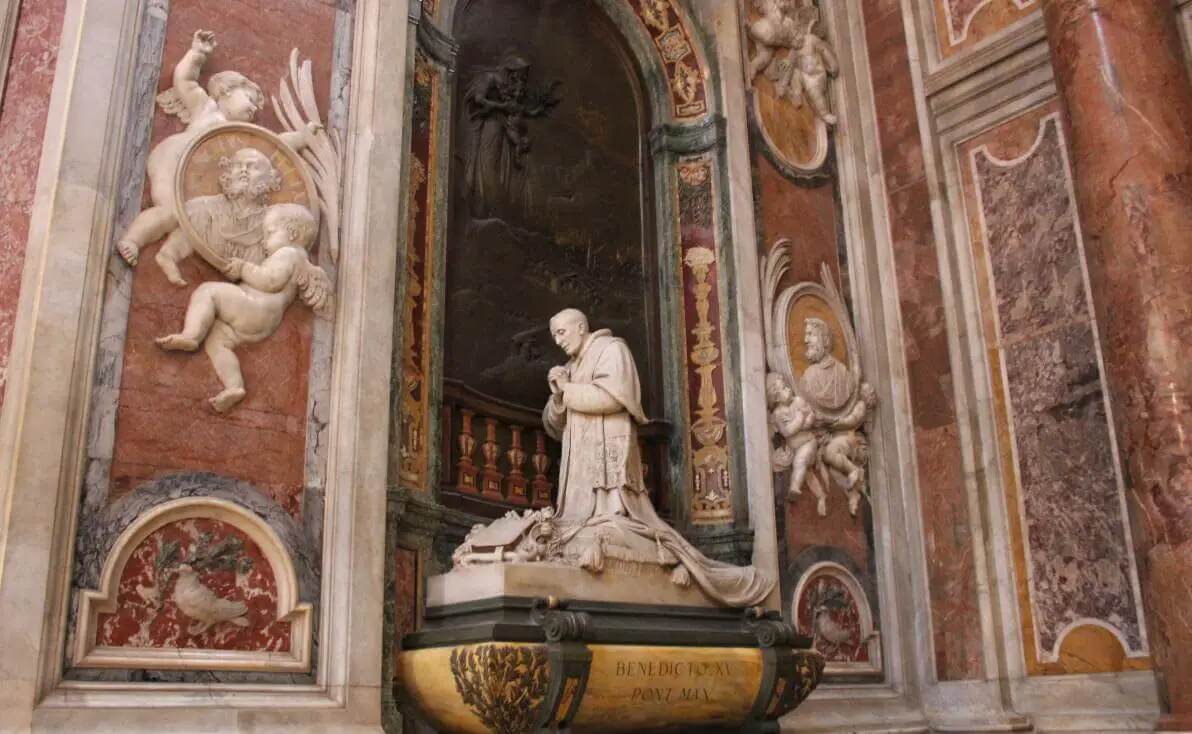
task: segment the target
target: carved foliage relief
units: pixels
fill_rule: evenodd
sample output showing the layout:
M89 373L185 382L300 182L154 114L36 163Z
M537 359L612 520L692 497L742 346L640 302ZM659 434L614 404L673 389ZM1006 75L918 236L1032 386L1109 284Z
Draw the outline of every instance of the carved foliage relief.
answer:
M431 353L429 300L433 292L434 233L436 229L435 196L438 184L437 126L441 71L419 50L415 56L411 142L407 188L408 225L406 251L406 293L398 321L401 353L401 387L393 391L400 428L394 433L391 451L396 476L410 489L425 490L428 477L429 386Z
M719 252L716 241L715 198L713 179L715 168L710 156L680 161L675 168L679 194L679 267L682 273L684 326L689 418L691 427L692 469L694 478L692 517L694 523L722 522L732 517L731 489L724 382L722 329L719 289Z
M681 119L698 117L708 111L708 93L701 63L694 50L690 35L673 4L674 0L629 0L630 5L647 29L657 48L667 75L675 118Z
M1034 673L1106 672L1147 665L1148 651L1127 521L1094 325L1088 298L1082 249L1058 112L1050 105L1027 113L964 145L964 175L986 343L989 348L1003 477L1009 494L1018 583L1023 592L1027 664Z

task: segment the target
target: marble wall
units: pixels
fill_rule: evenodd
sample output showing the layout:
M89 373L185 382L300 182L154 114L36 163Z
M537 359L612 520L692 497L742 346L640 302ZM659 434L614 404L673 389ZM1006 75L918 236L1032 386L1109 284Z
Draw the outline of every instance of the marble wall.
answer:
M1129 531L1097 335L1090 306L1084 260L1057 104L1048 102L962 144L963 174L985 338L991 367L1000 456L1009 503L1028 668L1035 673L1111 672L1148 666L1148 649Z
M1038 12L1040 5L1038 0L933 0L939 55L945 59L959 55L973 47L981 44L1024 18Z
M983 673L982 635L979 623L976 565L971 528L973 520L963 480L961 449L943 299L941 267L931 216L931 198L925 166L907 38L900 4L877 0L862 2L877 116L877 135L880 145L902 325L906 366L914 425L914 446L927 559L936 674L942 681L980 678Z
M317 325L312 310L300 305L289 309L271 338L237 349L248 396L228 412L217 413L207 401L221 388L205 353L166 352L154 339L180 330L191 296L200 285L223 277L197 254L179 263L186 287L171 285L153 259L160 243L145 247L132 270L113 253L108 263L99 355L92 397L87 469L77 551L76 595L96 586L101 559L120 550L116 535L154 505L180 496L199 497L222 493L238 505L252 507L287 537L287 554L304 558L303 602L317 603L323 520L325 450L318 432L325 429L325 380L330 368L329 325ZM261 86L267 98L277 94L278 82L289 74L291 48L310 60L316 104L329 125L342 124L341 96L347 72L336 68L337 8L324 2L261 0L216 8L201 0L154 0L146 5L134 74L134 90L114 235L119 235L135 213L150 202L144 170L146 152L183 128L183 122L152 104L153 96L172 87L174 66L190 47L195 29L212 30L218 43L202 79L226 69L241 72ZM136 633L117 647L172 647L178 642L159 603ZM267 644L257 630L223 640L238 651L256 650ZM255 122L275 131L281 127L268 101ZM269 596L241 578L252 598ZM206 644L186 637L184 647L202 647ZM203 576L204 583L218 583L218 578Z
M182 290L168 283L152 261L153 247L145 249L132 280L111 477L110 499L115 499L144 481L169 471L210 470L250 481L268 492L297 517L302 511L304 481L308 380L314 317L308 308L290 308L280 328L272 338L239 351L248 393L243 403L224 415L215 415L205 400L220 389L207 360L188 353L167 353L156 346L153 339L178 330L190 295L199 283L220 278L216 271L196 256L182 263L182 275L190 285ZM174 0L170 3L159 91L170 88L172 67L189 47L194 29L213 30L220 44L206 73L234 69L257 81L270 94L288 69L290 50L295 47L312 60L319 109L328 110L336 9L325 2L262 0L214 9L201 0ZM151 146L183 126L173 116L156 115ZM271 108L267 106L256 120L269 129L279 129Z
M877 593L878 562L871 504L862 500L855 515L849 508L843 486L829 478L822 514L811 491L788 497L789 469L775 474L773 482L782 613L808 635L816 636L824 624L846 630L852 645L837 645L817 636L817 649L829 657L829 676L865 676L867 682L881 681L883 673L880 657L880 606ZM750 147L758 255L771 257L778 242L789 239L790 266L777 285L776 294L799 284L820 283L824 273L843 296L846 311L851 310L850 249L863 243L846 241L836 156L837 133L829 131L808 107L777 96L764 70L755 77L750 92ZM788 330L793 362L803 359L801 310L792 311L784 328ZM748 27L745 34L746 69L759 48ZM742 2L741 14L755 24L761 16L750 2ZM872 496L887 492L881 482L867 477L863 480ZM814 164L817 135L826 141L821 164ZM820 574L827 563L834 569L832 579ZM857 314L848 314L855 325ZM838 346L844 335L836 334Z
M0 160L4 160L4 170L0 177L0 409L3 405L9 356L20 289L25 244L28 236L43 138L66 2L62 0L43 0L21 3L12 48L12 60L9 67L0 114Z

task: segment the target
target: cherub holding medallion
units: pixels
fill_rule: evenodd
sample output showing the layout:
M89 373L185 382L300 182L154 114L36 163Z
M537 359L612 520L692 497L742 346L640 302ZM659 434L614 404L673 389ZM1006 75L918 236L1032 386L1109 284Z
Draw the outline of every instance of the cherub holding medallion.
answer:
M172 351L195 351L202 344L224 389L207 401L217 412L227 412L247 394L235 349L273 336L292 302L298 298L322 314L332 310L332 281L326 272L311 261L309 253L320 239L321 215L325 214L324 238L335 260L341 154L338 138L324 131L314 97L310 61L299 64L297 49L290 56L290 78L283 79L272 105L286 132L276 133L251 123L265 103L261 88L236 71L213 74L205 91L197 81L216 44L212 33L197 30L190 49L175 68L173 88L158 97L161 107L189 124L185 131L168 137L150 153L148 168L153 205L141 213L118 243L117 250L131 264L135 264L141 248L167 236L154 258L170 283L180 287L187 285L177 264L195 251L229 281L202 282L191 296L182 330L155 340L161 348Z
M774 445L770 458L775 474L789 472L785 496L794 502L806 485L817 499L817 514L826 516L829 487L837 486L845 493L849 512L854 516L867 492L868 442L862 430L876 403L876 391L862 379L855 335L849 326L847 310L825 265L821 271L822 283L801 283L780 290L779 283L789 266L789 240L779 240L763 262L768 373L766 377L766 394ZM802 336L800 346L790 344L792 336Z
M261 88L242 74L232 70L218 72L210 77L206 89L199 83L201 72L217 46L213 32L199 30L194 33L191 47L175 67L172 88L158 95L157 101L164 111L177 117L188 126L185 130L171 135L153 148L148 157L147 167L152 205L139 214L117 243L117 251L132 267L137 264L141 249L168 235L154 259L171 283L180 287L187 285L178 269L178 262L190 256L192 249L180 227L175 202L176 174L185 153L201 134L223 123L234 122L251 123L264 107L265 101ZM314 120L299 130L280 134L283 143L300 152L323 127ZM259 228L259 214L238 211L237 223L247 230Z

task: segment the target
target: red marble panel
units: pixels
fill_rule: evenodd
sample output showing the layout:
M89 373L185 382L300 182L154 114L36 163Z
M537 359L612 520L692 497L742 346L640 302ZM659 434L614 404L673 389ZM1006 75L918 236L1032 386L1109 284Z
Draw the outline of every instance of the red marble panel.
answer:
M27 0L21 6L16 28L10 66L0 113L0 159L3 163L3 172L0 176L0 410L3 406L9 355L20 290L21 276L49 103L55 69L66 0Z
M401 669L396 664L396 656L402 651L402 637L417 630L419 621L421 583L418 552L399 547L395 560L394 594L395 604L395 617L393 647L394 663L394 672Z
M814 188L795 185L786 179L764 155L756 154L755 159L759 202L759 238L764 254L779 238L789 238L792 243L790 250L790 268L784 280L784 285L802 282L820 282L820 263L828 263L836 280L840 273L837 224L838 218L834 182L827 182Z
M930 193L926 183L922 143L915 104L912 72L900 5L882 0L869 0L863 4L883 164L913 418L915 426L917 470L927 548L932 626L935 640L936 672L941 680L977 679L983 674L982 643L977 594L970 517L963 477L938 257L930 212Z
M220 277L196 256L183 263L182 275L191 285L181 290L167 283L153 262L154 246L143 251L133 281L109 499L114 500L149 478L176 471L195 470L211 471L248 481L271 494L296 517L300 513L304 471L307 397L313 315L299 304L290 309L277 333L264 342L238 350L248 393L245 400L226 415L214 414L205 401L219 390L219 384L204 354L162 353L152 339L178 330L190 293L201 282ZM288 71L290 51L295 47L312 61L316 96L325 115L328 107L336 3L331 0L175 0L171 4L160 91L170 86L173 66L189 47L195 29L214 30L219 45L205 74L232 68L247 75L271 95ZM160 112L155 120L154 143L181 129L181 122ZM268 106L257 122L277 130L277 121Z
M969 511L960 464L958 430L954 423L934 430L917 429L915 435L919 480L920 499L924 515L924 527L937 673L944 680L977 679L983 672L983 653Z
M692 500L692 521L697 524L731 522L732 512L724 380L724 351L719 288L720 252L717 243L713 178L715 168L709 157L679 162L674 173L678 180L680 240L677 252L683 287L684 354L686 365L694 481Z
M950 57L979 44L1039 10L1039 3L1035 0L935 0L935 17L940 54L944 57Z
M841 550L851 558L859 569L869 569L871 551L863 517L865 510L859 511L856 517L849 514L842 490L834 484L829 493L828 515L822 517L817 514L815 498L806 493L794 502L784 502L786 515L784 525L788 560L797 558L803 551L813 547L829 547ZM785 589L786 593L793 593L793 589Z
M291 623L277 619L277 579L258 545L231 524L201 517L170 523L149 535L137 546L123 569L118 584L116 612L98 614L96 643L101 646L144 648L181 648L250 651L289 652L292 640ZM211 625L199 620L212 609L218 621Z
M885 181L888 190L894 192L920 180L925 176L923 153L907 44L900 9L895 5L894 12L871 16L866 14L866 41L869 51L872 81L878 113L877 120ZM876 4L875 10L884 10L884 5Z

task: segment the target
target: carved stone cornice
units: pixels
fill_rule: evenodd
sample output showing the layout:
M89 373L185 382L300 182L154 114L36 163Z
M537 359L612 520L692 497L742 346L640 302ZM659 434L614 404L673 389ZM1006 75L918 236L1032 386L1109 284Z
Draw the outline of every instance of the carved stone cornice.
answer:
M691 155L707 152L723 145L726 140L726 120L721 114L710 114L695 122L686 124L664 123L653 128L649 135L651 155L657 156L661 153L666 152L682 155Z
M754 607L746 610L742 624L744 629L755 636L759 647L763 648L786 647L808 647L813 643L810 639L800 634L792 624L783 620L780 614L772 610L765 610L759 607Z
M698 525L684 532L685 537L708 558L741 566L750 565L752 561L754 538L754 532L751 528L729 525Z
M411 549L422 549L429 548L440 528L446 509L424 494L412 492L400 486L390 486L387 491L387 507L388 521L392 525L399 545Z
M458 43L427 19L416 19L411 16L411 21L416 24L416 36L419 48L424 52L434 61L443 67L449 72L454 72L459 48Z

